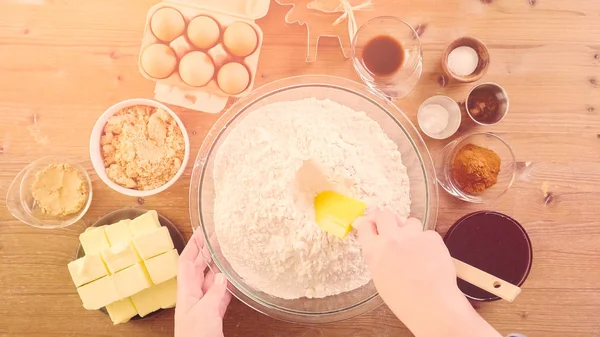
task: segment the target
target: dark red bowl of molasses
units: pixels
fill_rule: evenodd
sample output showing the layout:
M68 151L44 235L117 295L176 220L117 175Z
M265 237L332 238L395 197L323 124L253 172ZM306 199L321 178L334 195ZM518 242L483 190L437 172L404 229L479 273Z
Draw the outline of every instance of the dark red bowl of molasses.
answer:
M451 256L515 285L520 286L525 282L531 269L533 252L531 242L528 235L522 225L512 218L499 212L489 211L480 211L466 215L455 222L445 235L444 241L450 252ZM499 300L499 297L466 282L458 278L457 282L459 288L467 298L477 301L492 301Z

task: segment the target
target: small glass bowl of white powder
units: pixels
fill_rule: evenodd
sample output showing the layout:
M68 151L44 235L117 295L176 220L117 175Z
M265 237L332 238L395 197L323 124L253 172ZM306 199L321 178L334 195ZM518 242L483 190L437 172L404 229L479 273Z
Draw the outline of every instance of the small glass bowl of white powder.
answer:
M424 101L419 108L417 116L419 126L422 131L428 136L435 139L445 139L453 135L458 129L461 123L461 113L460 108L456 102L449 97L440 95L431 97Z

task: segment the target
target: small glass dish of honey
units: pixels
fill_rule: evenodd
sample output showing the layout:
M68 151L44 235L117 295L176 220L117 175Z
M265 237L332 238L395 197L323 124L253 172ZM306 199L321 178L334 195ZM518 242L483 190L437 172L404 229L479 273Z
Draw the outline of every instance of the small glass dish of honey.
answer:
M402 98L408 95L416 85L420 78L422 71L422 53L420 40L416 31L407 23L395 17L389 16L384 16L371 19L358 30L352 41L352 57L355 70L362 80L370 87L379 91L389 98Z

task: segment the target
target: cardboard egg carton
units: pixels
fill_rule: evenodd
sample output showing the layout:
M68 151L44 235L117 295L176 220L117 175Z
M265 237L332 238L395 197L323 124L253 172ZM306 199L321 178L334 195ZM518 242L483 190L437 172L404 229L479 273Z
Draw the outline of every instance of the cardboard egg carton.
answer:
M213 113L219 113L226 105L229 97L242 97L251 91L253 87L257 69L258 61L263 39L263 32L254 21L266 15L269 5L269 0L172 0L166 0L152 7L148 13L138 61L138 68L143 76L156 82L155 97L159 101L195 110ZM215 68L213 78L205 85L201 87L194 87L187 84L182 80L178 72L179 62L183 56L192 51L201 51L207 54L213 61ZM141 57L145 48L156 43L166 44L171 47L177 56L178 62L174 72L168 77L163 79L156 79L147 74L142 66ZM244 22L250 25L255 31L257 35L257 46L253 53L245 57L238 57L229 53L223 45L223 33L226 27L236 22ZM169 7L175 9L181 13L185 20L186 25L183 34L169 43L159 40L151 30L151 21L153 16L160 8ZM190 21L197 16L207 16L215 20L220 27L220 35L217 45L209 49L198 49L187 39L187 28ZM244 91L235 95L230 95L221 90L218 85L216 79L220 66L230 62L238 62L245 66L249 72L250 77L248 85Z

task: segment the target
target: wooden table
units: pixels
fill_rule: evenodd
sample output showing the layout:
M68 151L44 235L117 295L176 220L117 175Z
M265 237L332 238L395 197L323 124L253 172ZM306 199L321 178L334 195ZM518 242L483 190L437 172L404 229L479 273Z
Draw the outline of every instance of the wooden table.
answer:
M516 217L527 229L533 242L535 264L516 303L499 302L477 305L479 312L503 334L520 332L532 337L599 337L600 329L600 225L597 220L600 210L600 2L587 0L431 0L409 1L375 0L375 11L358 13L359 24L375 15L394 14L419 27L424 52L424 73L414 93L397 103L413 121L419 104L431 94L446 94L461 102L470 85L447 84L441 76L439 58L445 46L460 35L473 35L483 40L491 50L492 63L485 80L503 84L511 98L510 113L500 125L488 129L464 123L459 133L488 130L498 133L512 145L520 168L512 190L494 203L479 206L463 203L440 191L438 231L444 233L455 220L468 212L490 208ZM105 213L123 207L154 208L177 223L187 237L191 234L188 211L188 189L192 165L191 160L181 180L166 192L143 200L119 195L106 187L93 172L88 156L88 137L95 120L107 107L120 100L135 97L152 97L153 83L141 77L136 66L146 11L155 3L151 0L0 0L0 191L5 191L13 177L29 162L47 154L73 157L87 168L93 179L94 201L83 222L62 230L38 230L18 222L6 211L3 198L0 210L0 336L169 336L173 330L173 310L150 319L113 327L103 313L83 309L65 265L74 257L79 233ZM272 2L268 15L258 21L265 34L256 85L294 75L320 73L356 78L350 60L344 60L335 40L322 38L317 63L305 64L306 27L285 24L284 17L288 9ZM385 306L348 322L307 327L276 321L234 300L225 319L225 336L411 336ZM218 116L176 108L190 134L193 155ZM433 156L445 142L428 140Z

